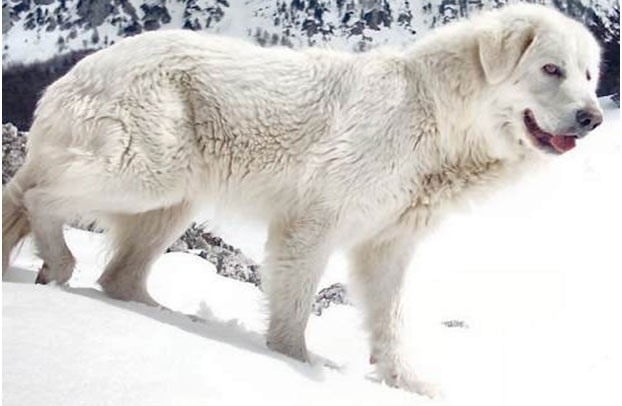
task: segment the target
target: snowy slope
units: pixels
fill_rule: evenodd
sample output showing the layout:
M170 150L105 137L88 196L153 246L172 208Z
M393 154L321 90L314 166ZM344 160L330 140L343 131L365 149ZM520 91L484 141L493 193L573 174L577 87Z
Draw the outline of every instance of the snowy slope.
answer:
M251 403L261 405L406 405L514 406L587 405L610 406L622 404L619 384L622 377L622 329L619 322L622 257L619 248L622 237L622 143L619 110L606 101L605 123L571 152L552 161L548 167L468 211L451 216L435 234L421 244L409 281L408 324L412 339L412 358L421 376L440 385L446 398L432 401L376 383L367 361L368 355L359 312L352 306L330 306L321 317L312 316L307 338L316 363L307 366L266 350L262 336L266 317L260 292L254 286L217 276L209 263L187 253L165 254L156 264L148 287L155 298L173 311L107 299L92 287L105 258L103 236L76 230L67 231L69 242L78 259L78 268L69 288L5 282L3 288L3 400L5 405L227 405ZM264 230L222 226L221 230L235 244L258 259ZM8 279L31 283L39 265L27 240ZM339 255L331 263L326 280L343 280L345 261ZM448 328L442 324L450 320L465 327Z
M4 385L3 400L5 405L200 405L235 405L239 404L292 405L346 404L355 399L370 405L389 400L397 405L411 403L413 395L385 387L365 378L366 370L348 373L325 367L319 357L315 366L302 364L270 351L265 347L262 333L264 322L261 293L253 286L218 276L212 265L190 254L170 252L156 264L149 289L159 301L178 312L150 308L141 304L113 301L91 288L61 288L4 282L3 287L3 375ZM311 330L327 332L340 329L331 339L339 339L343 352L355 358L353 351L364 353L364 340L358 329L359 318L352 307L344 307L334 314L313 320ZM88 274L95 264L89 261L103 245L100 236L76 230L69 233L70 243L80 263L75 285L88 284ZM31 247L25 246L17 266L36 262L30 256Z
M113 0L86 1L82 0L3 0L3 66L17 62L25 63L47 60L57 55L78 50L103 48L124 37L155 29L186 28L250 39L261 44L272 45L278 44L296 47L313 46L330 46L337 49L364 50L381 44L406 45L435 27L479 11L519 1L515 0L358 0ZM556 6L593 26L593 21L600 21L602 34L611 36L620 27L612 27L609 19L615 7L619 11L617 0L527 0Z
M113 302L92 291L76 289L68 293L56 288L46 288L29 285L5 283L3 287L4 301L3 358L3 405L233 405L248 403L269 405L323 404L322 399L342 403L352 398L352 390L356 389L355 396L370 404L390 399L398 404L406 404L411 397L403 392L382 387L361 377L353 377L330 369L297 363L267 350L260 333L235 319L229 320L212 308L199 311L201 322L176 313L148 308L142 305ZM257 292L245 290L248 286L213 275L210 281L210 293L220 292L215 300L240 296L258 301ZM243 300L236 305L239 314L252 313L256 319L262 316ZM192 268L194 257L186 255L186 263L178 257L174 265Z

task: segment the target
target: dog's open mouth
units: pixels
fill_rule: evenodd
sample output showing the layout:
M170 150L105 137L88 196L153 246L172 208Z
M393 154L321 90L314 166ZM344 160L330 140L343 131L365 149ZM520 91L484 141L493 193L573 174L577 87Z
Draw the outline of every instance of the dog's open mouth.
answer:
M524 111L524 122L529 132L537 146L551 152L554 152L560 154L564 153L574 148L576 144L576 140L577 136L572 134L565 134L557 135L548 133L540 128L537 123L533 113L529 108Z

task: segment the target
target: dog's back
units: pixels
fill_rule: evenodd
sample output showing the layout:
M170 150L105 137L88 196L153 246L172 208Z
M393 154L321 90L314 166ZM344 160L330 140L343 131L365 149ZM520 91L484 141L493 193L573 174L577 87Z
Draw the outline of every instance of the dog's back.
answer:
M89 166L81 171L83 175L94 173L108 176L114 184L120 179L135 192L142 191L145 197L158 199L156 206L196 195L199 190L227 193L245 188L247 196L261 197L252 193L253 185L260 183L278 188L293 187L308 170L315 145L328 142L339 110L346 99L353 80L350 55L318 50L299 52L284 48L264 49L242 41L220 37L200 35L190 31L161 31L130 38L85 58L64 77L49 87L40 101L30 135L30 149L54 151L48 164L51 179L61 176L55 168L65 173L68 164ZM147 201L140 208L151 209ZM267 196L271 193L264 189L260 195ZM99 176L96 183L107 182Z

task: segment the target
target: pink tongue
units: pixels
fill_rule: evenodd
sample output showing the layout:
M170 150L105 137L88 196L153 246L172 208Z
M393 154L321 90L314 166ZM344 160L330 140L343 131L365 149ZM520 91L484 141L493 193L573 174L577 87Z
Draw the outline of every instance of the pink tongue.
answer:
M550 142L551 144L558 152L563 153L568 151L575 147L575 138L570 136L555 135L551 137Z

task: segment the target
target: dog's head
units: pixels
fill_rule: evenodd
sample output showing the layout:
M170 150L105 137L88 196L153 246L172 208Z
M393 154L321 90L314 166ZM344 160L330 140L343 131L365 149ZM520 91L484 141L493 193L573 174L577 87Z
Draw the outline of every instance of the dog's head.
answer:
M492 110L500 112L497 118L506 142L515 150L534 150L545 153L561 154L575 147L576 140L586 135L602 122L602 112L598 104L595 93L599 77L600 47L590 32L581 24L552 9L540 6L519 5L508 7L483 18L477 28L478 55L484 78L490 91L494 93Z

